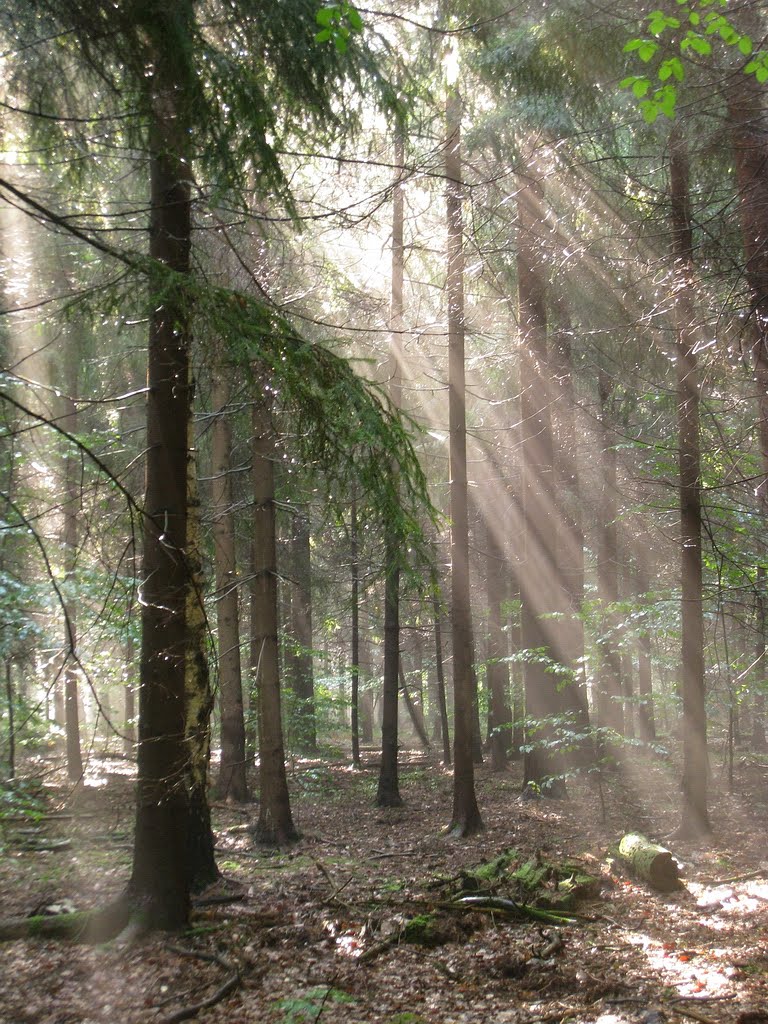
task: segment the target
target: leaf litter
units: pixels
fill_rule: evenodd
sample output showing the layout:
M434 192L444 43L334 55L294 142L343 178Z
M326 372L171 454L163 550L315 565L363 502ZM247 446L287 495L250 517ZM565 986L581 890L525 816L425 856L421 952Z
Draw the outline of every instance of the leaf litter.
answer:
M501 775L478 769L478 793L486 828L480 835L456 842L441 835L451 804L451 778L438 762L409 765L406 754L400 783L405 807L385 810L373 805L377 769L305 761L292 764L293 809L303 838L291 848L271 852L254 846L246 827L258 808L213 807L221 879L195 908L191 932L180 936L156 935L126 950L33 940L5 943L0 974L0 1024L163 1024L198 1006L193 1019L212 1024L552 1024L648 1024L692 1020L707 1024L768 1024L768 871L763 844L768 820L763 768L745 761L735 793L713 792L714 837L706 846L668 841L683 869L683 888L661 895L629 873L610 853L624 831L638 830L664 841L675 828L675 783L652 764L642 766L648 791L637 794L622 777L603 781L600 799L586 784L572 783L568 800L520 801L519 767ZM48 813L34 821L34 835L6 830L0 872L5 917L100 905L121 890L130 872L131 779L112 774L107 785L70 792L54 773L46 779ZM221 995L229 975L222 963L237 971L238 985Z

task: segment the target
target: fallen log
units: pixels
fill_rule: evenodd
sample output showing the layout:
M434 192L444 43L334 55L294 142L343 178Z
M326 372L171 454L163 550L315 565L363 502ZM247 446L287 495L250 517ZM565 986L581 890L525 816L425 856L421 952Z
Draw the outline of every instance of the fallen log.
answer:
M619 844L619 857L629 866L633 873L656 889L661 892L671 892L683 887L679 877L679 865L669 850L638 833L630 833L623 836Z

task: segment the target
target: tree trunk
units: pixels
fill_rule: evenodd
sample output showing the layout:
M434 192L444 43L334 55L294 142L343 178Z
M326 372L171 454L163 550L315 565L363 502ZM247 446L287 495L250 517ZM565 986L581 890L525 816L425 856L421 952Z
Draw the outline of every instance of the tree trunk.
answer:
M188 588L186 616L187 628L185 713L186 718L187 764L187 786L189 795L188 864L192 891L200 892L220 876L215 860L208 794L211 738L211 717L214 701L211 685L207 645L208 635L208 622L205 609L201 546L200 503L193 422L190 416L187 471L187 534L186 555L191 584Z
M65 582L65 601L64 606L65 622L63 679L65 700L65 728L68 778L75 783L82 778L83 768L80 741L77 648L77 601L68 590L76 585L76 575L78 540L78 518L81 512L80 473L80 455L70 447L65 457L64 472L64 487L65 497L63 535ZM69 395L62 396L63 411L60 420L62 428L70 434L76 435L78 431L78 414L76 404L78 390L77 373L78 362L73 351L69 353L68 380Z
M681 572L683 748L681 835L699 837L710 832L707 804L708 757L707 753L702 603L701 480L699 428L699 394L695 348L694 307L691 293L693 275L688 162L686 148L678 130L674 128L670 141L670 184L672 240L678 283L675 299L676 320L681 544Z
M252 661L256 667L255 686L258 694L260 785L260 813L255 832L259 841L269 845L283 845L298 839L298 834L292 819L285 763L279 671L275 509L274 450L274 435L268 411L263 405L263 397L257 394L253 409L252 485L255 514L252 547L251 610L253 628L251 640L256 649L252 654Z
M385 559L384 637L384 659L382 709L382 753L380 774L376 802L380 806L401 806L398 775L398 707L400 648L400 566L401 556L398 545L385 523L384 555ZM402 335L404 327L404 301L403 296L404 270L404 199L400 179L404 161L404 142L402 130L399 126L395 131L394 150L394 162L399 176L393 192L389 375L389 391L393 406L400 410L402 401Z
M351 738L353 767L361 767L360 750L359 721L360 637L359 621L360 583L360 571L358 545L359 541L356 502L353 498L350 515L350 562L352 586L351 591L351 693L350 697L351 713Z
M435 655L436 688L439 728L439 736L443 746L443 764L449 766L452 762L450 734L450 729L447 706L443 652L440 603L438 593L438 580L435 572L431 583L434 629Z
M416 705L410 693L407 683L401 657L399 667L399 679L400 687L411 723L424 750L428 750L430 746L429 738L426 729L422 712L420 707Z
M768 673L766 669L766 567L760 564L757 569L756 594L756 623L757 639L755 652L756 672L755 694L753 704L752 727L752 750L763 754L768 748L766 740L765 717L766 689L768 689Z
M457 87L449 87L446 110L446 132L447 138L445 164L448 246L447 300L448 314L449 382L449 445L450 479L451 619L453 653L454 737L453 809L449 832L456 837L471 836L484 828L475 795L473 748L473 722L476 715L470 595L469 558L464 343L465 339L463 222L462 205L463 196L461 142L462 103Z
M166 288L157 274L150 318L148 365L146 486L142 586L142 632L136 828L132 874L127 892L149 927L180 929L188 924L190 883L188 863L189 798L186 785L187 759L185 705L186 617L187 595L191 582L186 556L187 532L187 449L191 402L189 369L190 325L189 299L180 287ZM150 256L183 279L190 271L191 212L189 135L185 118L178 108L181 92L174 78L173 60L159 42L155 67L155 110L150 132Z
M503 771L508 765L507 749L510 741L507 696L509 677L507 636L503 629L502 607L508 568L501 539L498 535L496 524L486 519L486 589L488 613L487 679L489 695L489 720L491 767L493 771Z
M218 670L221 741L221 758L216 790L218 798L238 803L248 802L249 797L246 773L245 728L240 651L239 600L231 477L231 453L232 449L231 426L228 418L229 390L223 369L220 365L215 371L212 394L214 418L212 432L212 481L211 490L218 641Z
M382 710L382 738L381 765L376 800L376 805L391 807L402 806L403 801L399 793L398 762L398 736L399 646L399 552L395 547L391 533L385 529L385 563L386 567L384 613L384 656Z
M295 585L291 597L291 632L295 647L290 660L290 683L296 702L296 731L298 738L299 749L307 753L316 753L317 746L313 662L310 520L308 510L294 515L292 550Z
M618 490L617 458L612 435L610 402L616 384L601 366L599 373L598 383L601 417L601 453L602 471L601 518L598 543L598 591L601 605L600 638L598 642L600 657L598 708L598 725L618 737L624 736L623 692L620 656L617 639L618 628L616 607L619 600L618 565L618 536L616 498ZM616 756L620 752L608 734L606 745Z
M637 641L638 659L638 726L639 738L645 743L653 742L656 738L652 682L651 636L648 610L644 612ZM649 609L649 581L645 570L638 564L635 575L636 599L644 608Z

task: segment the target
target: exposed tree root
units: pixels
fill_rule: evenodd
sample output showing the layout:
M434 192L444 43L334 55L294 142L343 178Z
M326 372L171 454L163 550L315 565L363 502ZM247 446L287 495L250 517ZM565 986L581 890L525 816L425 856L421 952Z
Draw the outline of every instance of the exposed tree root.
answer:
M126 900L120 900L104 908L88 911L80 911L58 915L41 915L29 917L20 917L0 920L0 942L44 937L49 938L63 938L82 943L102 943L113 939L125 929L129 918L129 908Z
M240 986L242 980L239 969L218 955L172 946L170 951L180 956L197 959L218 964L231 973L229 977L209 996L205 999L178 1010L160 1020L158 1024L174 1024L195 1017L198 1013L215 1005Z

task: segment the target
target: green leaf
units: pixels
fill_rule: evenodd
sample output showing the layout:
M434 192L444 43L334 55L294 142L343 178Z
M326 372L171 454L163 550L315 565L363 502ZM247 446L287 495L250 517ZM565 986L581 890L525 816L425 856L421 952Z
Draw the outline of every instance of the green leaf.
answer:
M696 12L689 12L689 23L697 27L700 23L701 19L700 15Z
M644 120L649 124L653 124L657 119L659 112L657 105L652 100L646 100L641 103L641 109Z
M742 35L738 42L738 47L741 53L746 56L752 55L753 45L751 38L746 35Z
M326 28L315 34L315 41L320 43L328 41L331 37L332 33L330 28Z
M642 44L638 51L638 55L643 62L648 63L654 56L658 49L658 44L651 41L645 40Z
M339 32L334 37L334 43L336 50L339 54L346 54L348 47L347 39Z
M351 28L355 31L362 31L364 27L363 18L355 7L349 7L347 14L347 19Z
M704 56L711 54L712 50L711 42L698 35L691 33L681 46L682 49L684 45L687 42L691 49L698 54Z
M637 38L628 41L623 48L623 52L629 53L638 50L647 41Z
M339 20L340 14L338 6L326 6L321 8L316 12L315 17L317 24L326 27L331 26L334 22Z
M633 84L632 89L634 94L637 98L641 98L646 95L650 87L650 81L646 78L640 78Z

